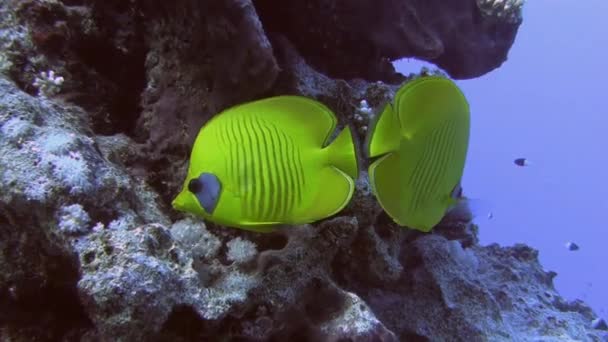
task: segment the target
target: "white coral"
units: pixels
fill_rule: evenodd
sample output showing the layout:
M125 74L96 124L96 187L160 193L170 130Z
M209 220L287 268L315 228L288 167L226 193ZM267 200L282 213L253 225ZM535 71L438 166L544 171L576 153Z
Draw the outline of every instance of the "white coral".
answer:
M237 263L245 263L251 260L257 255L257 251L256 246L253 242L246 240L242 239L241 237L237 237L227 243L228 250L227 255L228 260Z
M90 218L88 214L80 204L72 204L61 208L60 213L58 225L59 230L68 234L85 233L89 228Z
M373 312L362 299L353 293L345 291L345 309L340 315L336 315L333 319L323 323L320 327L324 332L342 337L357 335L363 335L382 325Z
M66 186L70 188L70 193L81 193L88 190L91 185L89 181L89 178L91 171L87 163L81 153L76 151L71 151L66 155L62 154L58 155L49 153L43 157L43 161L49 163L52 167L53 175Z
M36 77L32 85L39 90L39 94L49 97L55 95L61 91L61 87L64 82L64 78L60 76L55 74L54 70L50 70L46 72L41 72L38 77Z
M10 60L6 55L1 52L0 53L0 73L4 73L8 71L12 66L12 62Z

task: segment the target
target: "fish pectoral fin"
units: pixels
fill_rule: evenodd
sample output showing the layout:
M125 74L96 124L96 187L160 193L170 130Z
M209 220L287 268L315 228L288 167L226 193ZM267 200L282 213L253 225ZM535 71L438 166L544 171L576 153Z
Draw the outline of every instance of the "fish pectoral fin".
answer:
M367 138L365 149L368 157L376 157L381 155L398 149L401 137L399 118L390 103L388 103L380 114L378 114L373 122Z
M401 226L405 226L404 199L401 192L402 188L400 182L402 175L400 175L399 158L399 153L389 153L374 162L369 168L369 177L372 190L381 206L392 219Z
M318 177L320 181L318 187L318 191L310 206L303 215L303 221L307 222L311 222L326 218L335 214L342 210L350 201L355 189L355 181L343 171L332 166L329 166L322 169Z

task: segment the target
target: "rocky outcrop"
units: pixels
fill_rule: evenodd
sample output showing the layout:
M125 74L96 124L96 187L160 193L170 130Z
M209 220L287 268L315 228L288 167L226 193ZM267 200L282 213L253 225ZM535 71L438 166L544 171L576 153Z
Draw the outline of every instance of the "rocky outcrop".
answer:
M371 115L391 98L398 84L336 79L327 75L349 75L371 79L383 74L379 63L344 63L344 69L314 59L289 31L273 24L273 11L262 1L139 1L125 2L69 1L0 1L0 293L0 340L39 340L295 340L414 341L459 339L469 341L608 340L608 334L598 318L583 302L565 302L553 288L554 273L542 270L536 251L528 247L478 246L476 229L466 212L448 216L432 234L422 234L394 226L372 198L364 171L351 204L336 217L315 224L287 228L267 235L225 228L174 213L167 205L183 179L190 144L201 125L218 111L236 103L274 94L301 94L321 100L336 112L341 124L352 124L363 142ZM515 29L520 20L492 4L470 8L486 22L501 21ZM464 0L446 7L433 4L442 22ZM480 46L477 57L461 56L468 64L481 57L490 65L495 62ZM427 34L428 18L419 14L420 31L407 34ZM332 58L348 55L348 46L337 45ZM485 35L471 15L471 35ZM350 20L344 11L335 11L339 22ZM387 41L377 41L378 49L389 49ZM383 29L391 30L391 21L383 21Z
M369 1L362 0L342 1L321 0L305 1L288 1L257 0L255 2L265 27L270 32L278 32L285 35L298 49L309 63L318 70L332 77L347 78L361 77L371 81L397 81L402 80L395 72L390 62L404 57L421 59L436 64L454 78L473 78L484 74L500 66L505 60L522 20L521 13L522 0L474 0L444 1L438 0L416 1L385 0Z

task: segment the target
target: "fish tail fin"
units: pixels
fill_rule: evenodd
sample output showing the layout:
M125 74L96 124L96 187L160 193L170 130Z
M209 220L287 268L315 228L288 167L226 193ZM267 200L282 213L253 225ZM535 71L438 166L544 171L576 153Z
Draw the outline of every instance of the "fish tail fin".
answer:
M358 177L358 165L356 145L352 133L351 128L347 125L325 150L327 150L329 164L342 171L356 181Z

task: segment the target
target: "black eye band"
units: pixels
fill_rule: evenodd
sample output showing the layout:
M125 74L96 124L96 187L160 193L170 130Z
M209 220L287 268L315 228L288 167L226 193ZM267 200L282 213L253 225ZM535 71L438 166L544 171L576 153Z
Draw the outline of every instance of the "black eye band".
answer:
M212 214L218 202L221 191L221 184L218 178L212 173L201 173L200 176L189 181L188 185L188 189L197 199L200 205L208 214Z
M196 194L203 190L203 186L202 182L198 179L193 179L189 182L188 187L188 189L191 193Z

